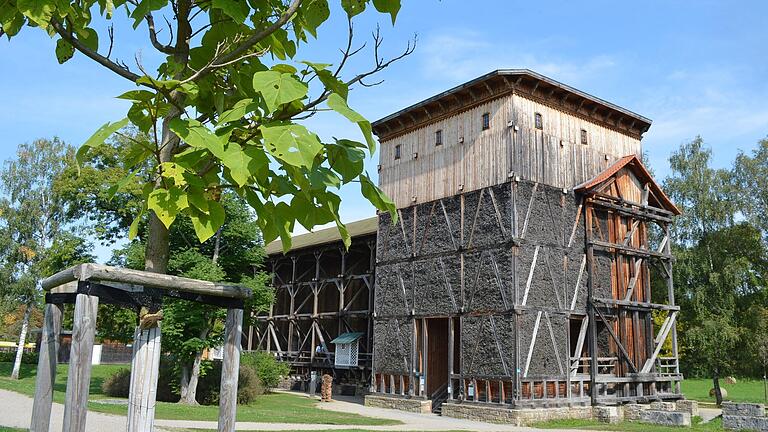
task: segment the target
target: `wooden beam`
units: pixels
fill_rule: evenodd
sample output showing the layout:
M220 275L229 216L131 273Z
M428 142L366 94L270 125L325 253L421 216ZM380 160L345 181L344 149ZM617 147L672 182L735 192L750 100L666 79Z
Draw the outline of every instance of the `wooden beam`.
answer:
M63 309L61 304L45 304L45 312L38 363L35 392L31 418L30 432L48 432L49 428L53 398L53 393L56 376L57 359Z
M241 351L242 324L243 316L243 309L228 309L226 318L220 390L219 417L218 424L218 432L235 432L237 404L238 379Z
M91 365L99 298L79 293L76 298L68 375L64 409L63 432L84 432L86 427L87 406L90 387Z
M537 315L532 334L531 343L530 343L523 372L523 377L527 377L533 352L535 345L537 337L538 330L540 325L541 317L543 312L539 311Z
M109 285L110 282L114 283L131 285L139 287L150 287L213 296L243 299L252 297L251 290L243 286L232 284L211 282L156 273L90 263L77 265L61 271L41 281L42 288L46 291L72 281L89 281Z
M159 372L159 364L161 352L161 330L159 326L147 329L136 328L134 336L131 369L131 378L129 392L127 428L127 432L152 432L154 428L155 405Z

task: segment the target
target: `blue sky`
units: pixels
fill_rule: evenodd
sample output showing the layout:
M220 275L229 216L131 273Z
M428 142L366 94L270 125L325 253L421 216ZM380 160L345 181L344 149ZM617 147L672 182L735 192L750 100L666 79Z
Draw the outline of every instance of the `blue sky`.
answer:
M768 1L660 1L629 2L605 1L560 2L556 1L513 1L405 0L394 29L386 17L367 10L356 22L357 40L370 42L370 32L379 22L384 39L383 53L394 54L416 33L419 41L414 54L380 74L385 83L373 88L354 89L349 103L372 121L496 68L529 68L653 119L654 123L642 141L658 177L668 174L667 157L679 144L700 134L713 149L717 166L728 166L739 150L749 151L768 134L768 26ZM80 56L61 66L54 57L54 42L41 32L27 28L19 38L0 40L0 159L11 158L18 143L56 135L77 146L103 123L123 117L128 104L113 97L132 88L130 84ZM320 29L320 39L301 51L296 58L331 63L338 61L338 49L345 43L346 23L336 5L333 18ZM126 24L117 27L114 53L132 67L138 58L149 71L158 60L146 44L144 28L134 34ZM357 137L357 128L338 116L326 115L312 119L309 125L323 137ZM374 214L353 188L343 191L342 217L346 222ZM349 65L350 75L371 65L371 51L363 51ZM367 165L374 176L377 154ZM99 248L100 259L109 256L106 248Z

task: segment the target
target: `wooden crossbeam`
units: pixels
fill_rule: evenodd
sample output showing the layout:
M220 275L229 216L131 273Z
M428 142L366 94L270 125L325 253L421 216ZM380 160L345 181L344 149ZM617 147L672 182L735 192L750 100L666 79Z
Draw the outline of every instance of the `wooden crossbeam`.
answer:
M605 317L602 313L599 308L593 308L597 313L599 317L606 325L605 326L609 333L616 343L621 353L624 357L632 372L637 373L637 369L630 357L623 344L615 333L609 321Z
M575 309L578 296L579 290L580 285L583 274L586 267L586 254L584 254L581 263L580 268L574 289L574 292L570 306L570 310Z
M537 261L540 246L536 245L534 252L534 254L529 273L527 280L523 298L521 303L524 307L526 305L527 299L532 282L534 272Z
M641 373L649 373L651 368L655 361L663 346L663 344L667 337L671 329L674 327L676 318L678 312L674 310L667 318L660 329L659 334L655 340L656 346L652 355L646 362L642 368Z
M527 354L526 361L523 373L523 377L527 377L531 360L537 337L539 327L543 311L538 311L532 335L531 342L529 346L528 352Z

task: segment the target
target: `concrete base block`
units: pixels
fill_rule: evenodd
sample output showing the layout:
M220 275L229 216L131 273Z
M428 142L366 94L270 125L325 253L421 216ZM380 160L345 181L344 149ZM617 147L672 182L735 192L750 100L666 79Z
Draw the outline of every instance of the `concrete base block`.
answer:
M676 411L676 403L674 402L652 402L650 405L650 409L660 411Z
M623 407L624 417L623 415L625 421L641 421L641 413L646 410L650 409L650 405L646 404L628 404Z
M376 395L366 395L364 399L365 406L391 409L395 409L403 411L418 413L431 413L432 407L432 401L428 400L390 396Z
M621 419L623 411L623 407L615 406L594 406L593 409L593 416L594 420L598 421L603 423L614 424L618 423Z
M686 412L664 411L649 409L643 411L640 415L640 422L668 426L682 426L691 427L691 415Z
M723 416L744 416L763 417L766 415L765 410L765 405L752 403L743 403L725 402L721 405Z
M699 416L699 408L698 401L688 400L679 400L675 402L676 406L676 411L685 412L689 413L692 417Z
M448 417L495 423L511 424L517 426L529 426L535 423L563 419L592 419L592 407L586 407L531 408L515 409L489 406L481 404L463 403L454 403L450 402L442 405L442 416Z
M768 417L748 416L731 416L723 415L723 428L727 430L746 430L764 432L768 432Z

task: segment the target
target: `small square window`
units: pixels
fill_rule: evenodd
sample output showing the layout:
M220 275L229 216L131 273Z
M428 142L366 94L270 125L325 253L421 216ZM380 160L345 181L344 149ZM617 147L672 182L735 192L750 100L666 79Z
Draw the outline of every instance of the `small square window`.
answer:
M538 129L543 129L543 121L542 114L537 112L534 114L535 128Z
M399 144L395 146L395 152L394 159L396 159L396 160L401 158L401 144L400 146Z
M482 130L486 130L490 128L490 114L486 112L482 116Z
M588 134L586 130L581 128L580 135L581 144L586 145L588 144Z
M435 145L438 146L442 145L443 144L442 131L440 129L435 132Z

